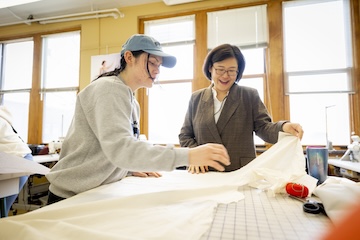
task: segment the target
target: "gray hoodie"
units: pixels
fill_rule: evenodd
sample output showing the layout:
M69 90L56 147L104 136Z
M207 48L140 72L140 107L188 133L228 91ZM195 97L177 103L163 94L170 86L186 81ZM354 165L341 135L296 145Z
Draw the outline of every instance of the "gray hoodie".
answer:
M168 148L161 146L155 146L147 142L137 140L133 132L133 121L139 122L140 108L131 89L116 76L99 78L90 84L78 94L76 104L75 113L70 127L61 149L59 161L46 176L50 183L50 191L60 197L67 198L77 194L102 185L120 180L126 176L129 171L170 171L180 166L188 165L188 148Z

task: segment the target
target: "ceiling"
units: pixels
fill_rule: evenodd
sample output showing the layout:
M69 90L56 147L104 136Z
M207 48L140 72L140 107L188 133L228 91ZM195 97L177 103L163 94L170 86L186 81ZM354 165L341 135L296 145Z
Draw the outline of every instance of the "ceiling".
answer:
M0 9L0 26L13 25L18 23L23 24L22 22L32 18L34 22L37 19L43 19L58 16L88 12L111 9L118 8L121 12L121 7L133 6L138 5L149 3L158 2L162 2L162 0L44 0L36 2L5 8Z

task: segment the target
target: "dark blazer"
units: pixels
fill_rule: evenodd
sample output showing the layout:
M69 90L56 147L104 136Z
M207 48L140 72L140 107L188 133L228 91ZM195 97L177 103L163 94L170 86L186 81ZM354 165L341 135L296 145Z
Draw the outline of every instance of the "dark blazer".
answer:
M231 171L236 170L244 166L254 159L256 156L253 134L254 133L268 143L276 143L278 139L278 132L281 131L282 125L285 121L273 123L264 104L261 100L256 89L242 86L235 84L231 87L228 96L216 125L214 115L214 103L212 91L212 83L208 88L200 89L192 94L184 122L179 135L180 145L183 147L193 147L207 143L219 143L224 145L228 151L231 161L231 165L225 167L225 171Z

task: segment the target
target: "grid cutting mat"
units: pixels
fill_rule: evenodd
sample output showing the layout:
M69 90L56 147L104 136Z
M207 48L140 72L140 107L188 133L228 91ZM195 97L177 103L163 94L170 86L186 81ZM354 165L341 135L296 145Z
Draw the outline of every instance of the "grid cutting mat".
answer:
M268 196L266 192L245 186L238 189L242 192L246 198L236 203L226 204L221 204L217 207L212 224L208 232L200 240L205 240L234 239L238 240L242 239L251 240L256 239L293 240L311 240L318 239L332 224L329 218L323 214L311 214L303 212L302 207L302 202L291 198L286 194L278 194L274 197Z

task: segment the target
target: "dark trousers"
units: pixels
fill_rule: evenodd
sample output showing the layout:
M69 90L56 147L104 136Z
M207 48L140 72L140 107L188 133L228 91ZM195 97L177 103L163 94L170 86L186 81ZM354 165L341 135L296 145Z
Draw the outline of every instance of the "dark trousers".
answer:
M60 197L54 194L50 191L48 191L48 198L47 205L49 205L60 201L66 199L61 197Z

